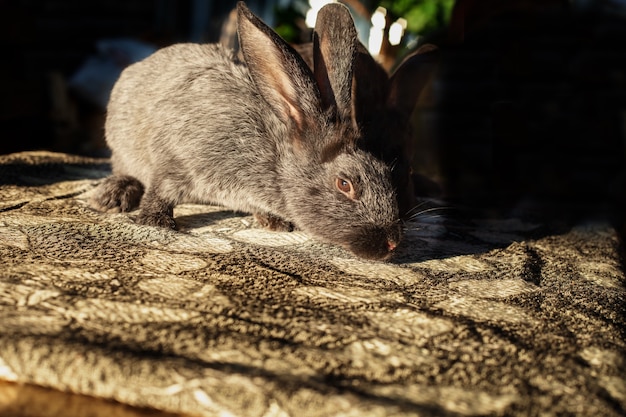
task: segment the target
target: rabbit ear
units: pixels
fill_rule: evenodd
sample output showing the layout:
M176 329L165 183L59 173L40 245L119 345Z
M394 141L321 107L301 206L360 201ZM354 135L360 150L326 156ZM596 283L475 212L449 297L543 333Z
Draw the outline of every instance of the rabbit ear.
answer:
M354 63L357 51L358 39L357 33L353 20L347 7L339 3L331 3L323 7L318 13L313 38L314 45L313 50L314 74L321 96L323 108L336 108L339 118L343 120L350 120L353 114L352 109L352 83Z
M281 120L288 125L294 122L299 131L305 131L309 120L313 120L315 114L319 114L320 102L319 92L310 70L299 55L277 34L250 11L241 0L237 5L238 13L238 31L241 50L255 84L261 94Z
M403 61L394 72L390 79L389 89L387 99L387 107L395 111L408 119L413 111L417 102L419 95L429 80L437 65L439 52L437 46L430 44L425 44L407 57Z

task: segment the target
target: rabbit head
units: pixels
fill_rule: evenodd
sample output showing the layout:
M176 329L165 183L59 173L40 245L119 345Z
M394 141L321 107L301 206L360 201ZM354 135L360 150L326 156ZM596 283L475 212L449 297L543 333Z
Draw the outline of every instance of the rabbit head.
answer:
M399 220L395 192L391 185L389 167L353 145L346 144L337 150L332 143L327 143L316 149L301 152L300 158L293 158L296 163L286 169L295 174L292 178L285 175L285 182L282 186L282 190L286 195L286 208L297 227L323 240L340 245L361 257L372 259L386 259L393 253L401 238L401 225ZM341 134L343 139L354 138L353 132L344 132L330 131L331 135Z

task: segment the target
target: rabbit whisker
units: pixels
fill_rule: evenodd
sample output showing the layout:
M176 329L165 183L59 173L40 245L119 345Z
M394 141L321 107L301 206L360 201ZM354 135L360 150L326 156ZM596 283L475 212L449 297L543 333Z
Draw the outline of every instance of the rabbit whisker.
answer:
M435 212L441 210L451 209L451 207L434 207L426 209L425 209L418 212L410 215L408 219L410 219L407 221L413 221L417 219L419 217L424 216L424 214ZM442 217L444 216L438 214L436 215L430 215L429 218L437 218Z
M426 203L427 205L427 201L423 201L421 202L409 210L408 210L406 214L409 215L411 215L417 210L421 207L423 207Z

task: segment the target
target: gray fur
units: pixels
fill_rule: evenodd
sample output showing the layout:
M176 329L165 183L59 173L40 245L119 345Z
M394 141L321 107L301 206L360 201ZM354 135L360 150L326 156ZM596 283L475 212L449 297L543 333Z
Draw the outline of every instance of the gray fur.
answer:
M128 211L134 209L143 189L137 221L144 224L175 228L173 206L185 202L220 204L237 211L254 213L261 224L274 229L289 230L294 226L321 240L340 245L365 258L387 259L401 238L397 204L388 166L356 146L360 135L348 110L352 105L339 93L346 89L316 80L300 56L240 2L238 6L240 43L245 62L239 60L219 45L180 44L165 48L125 70L112 91L105 128L107 142L112 150L113 175L104 181L94 199L94 205L102 209ZM344 28L340 25L325 36L321 46L348 52L335 58L343 60L338 66L351 72L355 49L352 39L343 37ZM356 198L350 199L335 186L338 177L351 180ZM331 91L338 102L328 104L327 93ZM342 6L336 11L344 16L347 10Z

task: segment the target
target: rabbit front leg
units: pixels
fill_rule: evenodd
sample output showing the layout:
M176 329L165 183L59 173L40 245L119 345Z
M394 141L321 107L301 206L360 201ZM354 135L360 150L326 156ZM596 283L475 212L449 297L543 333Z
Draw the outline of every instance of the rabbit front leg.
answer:
M173 216L173 209L175 204L171 201L163 198L158 194L158 188L153 186L147 190L142 199L139 207L140 211L136 219L136 222L144 225L155 226L177 230L177 226Z

